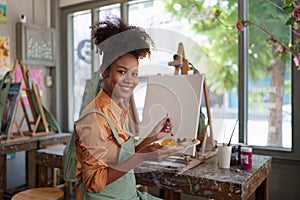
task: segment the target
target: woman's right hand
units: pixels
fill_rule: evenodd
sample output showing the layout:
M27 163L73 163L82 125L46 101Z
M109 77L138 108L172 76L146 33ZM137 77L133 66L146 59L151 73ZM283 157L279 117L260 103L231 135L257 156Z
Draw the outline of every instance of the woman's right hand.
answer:
M146 137L151 139L150 143L154 142L163 138L169 134L171 133L173 127L172 120L168 115L167 113L166 115L163 119L159 121L153 129L151 133Z
M145 146L139 150L136 154L141 157L143 161L154 161L159 162L168 157L179 153L179 151L175 149L170 149L167 147L163 146L159 144L152 144Z

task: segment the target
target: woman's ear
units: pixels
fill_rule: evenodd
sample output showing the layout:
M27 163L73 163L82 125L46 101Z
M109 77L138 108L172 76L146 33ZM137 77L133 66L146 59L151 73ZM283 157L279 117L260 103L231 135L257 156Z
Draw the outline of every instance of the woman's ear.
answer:
M107 78L108 76L108 71L106 69L102 74L103 79L104 78Z

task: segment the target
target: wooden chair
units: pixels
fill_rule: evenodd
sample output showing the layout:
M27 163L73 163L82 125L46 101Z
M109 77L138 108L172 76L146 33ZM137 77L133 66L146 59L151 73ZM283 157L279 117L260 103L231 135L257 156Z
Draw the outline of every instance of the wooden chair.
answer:
M16 194L12 197L12 200L50 200L48 199L55 200L62 200L64 196L64 192L61 189L49 187L41 187L39 188L34 188L26 190L23 191Z

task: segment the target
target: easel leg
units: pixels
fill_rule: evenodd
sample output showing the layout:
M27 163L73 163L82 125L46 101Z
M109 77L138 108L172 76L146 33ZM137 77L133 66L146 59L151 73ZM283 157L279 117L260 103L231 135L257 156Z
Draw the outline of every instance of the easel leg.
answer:
M27 112L25 105L25 104L22 97L20 99L22 108L23 110L24 115L28 128L29 131L32 132L31 125L30 127L30 122Z
M45 132L49 132L48 125L44 112L41 101L40 102L40 97L38 92L37 87L35 83L32 83L32 86L34 94L35 95L39 111L40 115L39 113L39 117L41 117L42 122L45 129Z
M204 79L203 85L205 100L206 107L207 111L208 122L206 123L209 125L210 131L210 139L212 141L210 141L213 148L215 145L214 136L212 127L211 114L210 108L210 104L208 96L209 94L208 95L208 90L207 85L205 80Z
M207 141L207 126L209 125L206 125L204 137L203 141L201 145L201 152L200 150L202 156L203 155L205 154L205 150Z
M24 118L23 116L20 122L20 126L16 121L17 120L13 120L15 121L15 125L17 129L17 133L18 133L22 136L24 136L23 131L22 133L21 127L23 123L24 119Z

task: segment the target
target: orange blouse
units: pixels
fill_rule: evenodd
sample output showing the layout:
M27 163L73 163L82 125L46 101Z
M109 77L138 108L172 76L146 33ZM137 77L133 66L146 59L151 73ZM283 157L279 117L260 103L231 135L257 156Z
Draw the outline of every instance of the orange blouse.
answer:
M119 146L113 135L109 126L106 120L102 115L95 113L91 113L86 116L77 122L76 127L75 141L76 147L76 153L78 161L76 172L77 178L81 179L88 192L99 192L105 188L107 181L107 167L114 164L118 161ZM97 109L105 114L110 119L118 134L121 141L125 141L130 137L125 126L125 121L127 117L128 109L122 105L115 102L102 90L101 90L91 103L87 107L83 112L84 113L91 109ZM80 191L77 189L77 199L81 199Z

